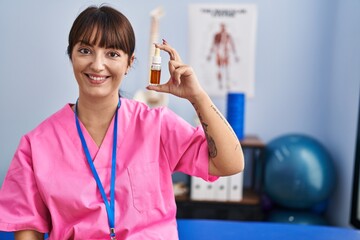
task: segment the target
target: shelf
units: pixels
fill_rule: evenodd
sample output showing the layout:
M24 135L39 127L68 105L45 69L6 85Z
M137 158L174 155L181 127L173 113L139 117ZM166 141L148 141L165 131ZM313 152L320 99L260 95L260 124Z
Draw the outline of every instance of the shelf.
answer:
M176 199L177 209L177 219L220 219L229 220L256 221L260 221L264 220L264 216L260 202L260 197L256 193L249 189L244 190L244 196L243 200L238 202L228 201L220 202L222 201L194 201L190 200L188 196L181 197Z
M246 135L244 139L240 140L240 141L242 148L261 148L261 149L265 147L265 143L260 140L256 135Z
M258 194L252 190L250 189L244 189L243 195L243 199L240 201L211 201L201 200L203 201L195 200L191 200L189 196L187 195L182 196L178 196L174 199L176 199L176 202L186 202L203 203L212 204L210 203L217 204L226 204L245 205L259 205L260 203L260 198Z
M264 213L261 204L261 199L260 194L262 191L262 176L263 162L260 157L266 146L256 135L246 135L244 139L240 140L240 143L249 164L245 170L244 174L248 174L249 184L244 187L243 194L243 199L240 201L221 201L191 200L189 194L181 196L176 196L177 212L177 218L190 219L222 219L233 220L256 221L260 221L264 220Z

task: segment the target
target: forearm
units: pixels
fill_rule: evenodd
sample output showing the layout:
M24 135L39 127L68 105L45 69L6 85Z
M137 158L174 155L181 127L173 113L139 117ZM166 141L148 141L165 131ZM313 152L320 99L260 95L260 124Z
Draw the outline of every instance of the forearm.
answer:
M15 235L15 240L43 240L44 238L44 234L36 231L30 230L25 230L21 231L18 231L14 233Z
M243 170L244 166L244 159L242 149L239 141L230 125L225 118L212 102L209 96L205 92L197 98L190 101L192 103L197 113L204 130L207 139L209 151L209 173L212 175L223 176L235 174Z
M176 96L187 99L192 103L198 115L204 129L207 139L209 151L209 173L212 175L222 176L235 174L243 170L244 166L244 162L242 150L239 141L228 123L212 102L210 98L201 87L193 70L190 66L183 64L179 55L176 50L171 47L164 39L163 44L155 46L169 53L170 58L169 65L169 72L171 77L167 83L154 86L154 85L147 86L147 89L161 92L170 93Z

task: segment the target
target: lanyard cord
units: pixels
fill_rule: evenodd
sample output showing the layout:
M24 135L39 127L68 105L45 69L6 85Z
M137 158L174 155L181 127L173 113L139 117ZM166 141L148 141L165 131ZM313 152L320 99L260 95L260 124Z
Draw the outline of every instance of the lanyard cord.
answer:
M112 159L111 174L110 197L110 204L109 202L95 167L92 159L87 145L82 131L80 125L77 112L78 100L76 101L75 110L75 117L77 130L87 159L89 165L97 184L99 190L106 207L107 214L108 218L108 222L110 229L110 235L111 239L115 239L115 210L114 206L115 202L115 187L116 169L117 135L118 111L121 105L120 97L115 114L114 124L113 137Z

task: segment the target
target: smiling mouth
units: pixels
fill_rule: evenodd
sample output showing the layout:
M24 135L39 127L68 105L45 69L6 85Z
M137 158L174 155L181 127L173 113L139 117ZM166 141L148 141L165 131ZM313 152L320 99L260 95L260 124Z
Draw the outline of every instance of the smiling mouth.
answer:
M108 77L109 76L97 76L89 74L85 74L90 80L91 83L99 84L105 82Z

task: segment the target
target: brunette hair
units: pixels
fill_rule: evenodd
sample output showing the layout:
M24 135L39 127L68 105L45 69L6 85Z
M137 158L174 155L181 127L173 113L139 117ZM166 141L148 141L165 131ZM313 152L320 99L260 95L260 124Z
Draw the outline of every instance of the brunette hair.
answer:
M78 42L82 42L93 45L98 45L99 47L112 48L118 49L124 51L129 57L128 63L130 66L131 58L135 49L135 35L130 22L122 13L111 7L107 6L102 6L98 7L94 6L90 6L80 13L75 20L69 33L67 53L71 61L72 58L72 52L73 48ZM94 31L96 35L93 35Z

